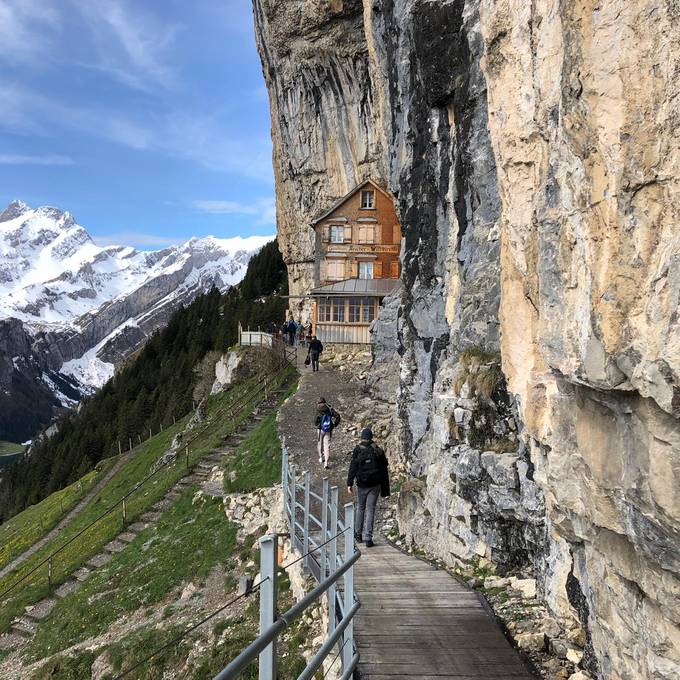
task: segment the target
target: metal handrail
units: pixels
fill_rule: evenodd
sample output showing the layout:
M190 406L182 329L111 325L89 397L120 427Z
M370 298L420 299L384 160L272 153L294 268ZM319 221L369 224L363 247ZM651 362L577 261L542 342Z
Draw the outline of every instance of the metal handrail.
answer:
M311 474L307 471L299 475L294 466L289 466L289 456L284 444L282 460L283 505L292 547L301 555L283 568L301 561L319 584L285 613L277 616L277 535L264 536L260 542L260 633L256 640L239 654L214 680L224 680L236 678L242 670L259 656L259 680L274 680L277 676L276 669L277 663L276 644L279 636L301 613L325 593L328 610L328 636L297 680L310 680L335 647L339 646L335 659L341 658L342 677L347 680L351 677L359 659L354 640L353 619L361 605L354 592L353 566L362 554L354 547L353 528L354 505L350 503L345 504L344 523L338 516L338 487L330 487L327 477L323 480L322 495L311 491ZM321 520L312 511L310 505L312 497L321 503ZM312 536L310 520L320 528ZM305 501L301 504L297 498L298 491L302 492ZM343 553L341 557L338 542L342 538Z

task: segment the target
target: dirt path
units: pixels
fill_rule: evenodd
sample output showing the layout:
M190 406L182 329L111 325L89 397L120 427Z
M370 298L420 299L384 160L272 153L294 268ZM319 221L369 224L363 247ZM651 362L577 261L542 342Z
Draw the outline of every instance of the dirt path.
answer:
M111 479L121 468L128 459L128 455L119 457L119 458L109 471L81 501L79 501L73 509L52 529L44 536L0 570L0 579L14 570L44 546L56 538L64 528L80 515L85 508L102 490Z

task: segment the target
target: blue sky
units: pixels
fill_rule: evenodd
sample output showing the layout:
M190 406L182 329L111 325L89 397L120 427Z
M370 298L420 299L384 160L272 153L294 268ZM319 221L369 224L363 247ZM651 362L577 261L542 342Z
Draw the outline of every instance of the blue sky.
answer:
M275 233L274 197L268 101L255 45L251 0L0 0L0 205L18 197L33 206L51 204L70 211L99 243L158 247L194 236L213 235L221 237Z

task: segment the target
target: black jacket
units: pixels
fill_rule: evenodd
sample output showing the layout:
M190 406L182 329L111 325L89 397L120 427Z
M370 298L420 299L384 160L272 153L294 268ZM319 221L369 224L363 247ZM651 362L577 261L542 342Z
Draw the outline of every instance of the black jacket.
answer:
M317 413L315 419L315 427L320 431L322 417L327 413L330 413L331 417L331 432L338 426L341 420L340 416L332 407L326 406L325 407L317 409Z
M377 459L380 475L381 496L386 497L390 495L390 488L388 462L384 450L372 442L362 442L353 449L347 480L347 487L352 487L356 479L357 486L362 486L356 478L359 470L359 461L360 457L365 450L367 446L372 446L377 455Z
M318 354L322 353L323 349L323 345L320 340L314 339L309 343L309 347L308 352Z

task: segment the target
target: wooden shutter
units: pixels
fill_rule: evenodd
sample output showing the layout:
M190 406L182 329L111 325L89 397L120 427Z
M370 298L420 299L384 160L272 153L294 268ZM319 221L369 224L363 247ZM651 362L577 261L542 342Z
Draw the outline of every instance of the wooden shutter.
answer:
M382 226L379 224L373 224L374 233L373 242L375 245L379 245L383 243L382 234Z
M330 242L330 225L324 225L323 228L323 242L328 243Z
M374 262L373 273L373 277L376 278L382 278L383 274L383 265L382 261L378 260Z
M350 278L358 278L359 274L359 266L358 261L353 261L349 263L350 267Z
M352 242L352 226L350 225L345 225L344 230L344 242Z
M390 263L390 272L391 278L399 278L400 271L400 265L399 261L395 260Z

